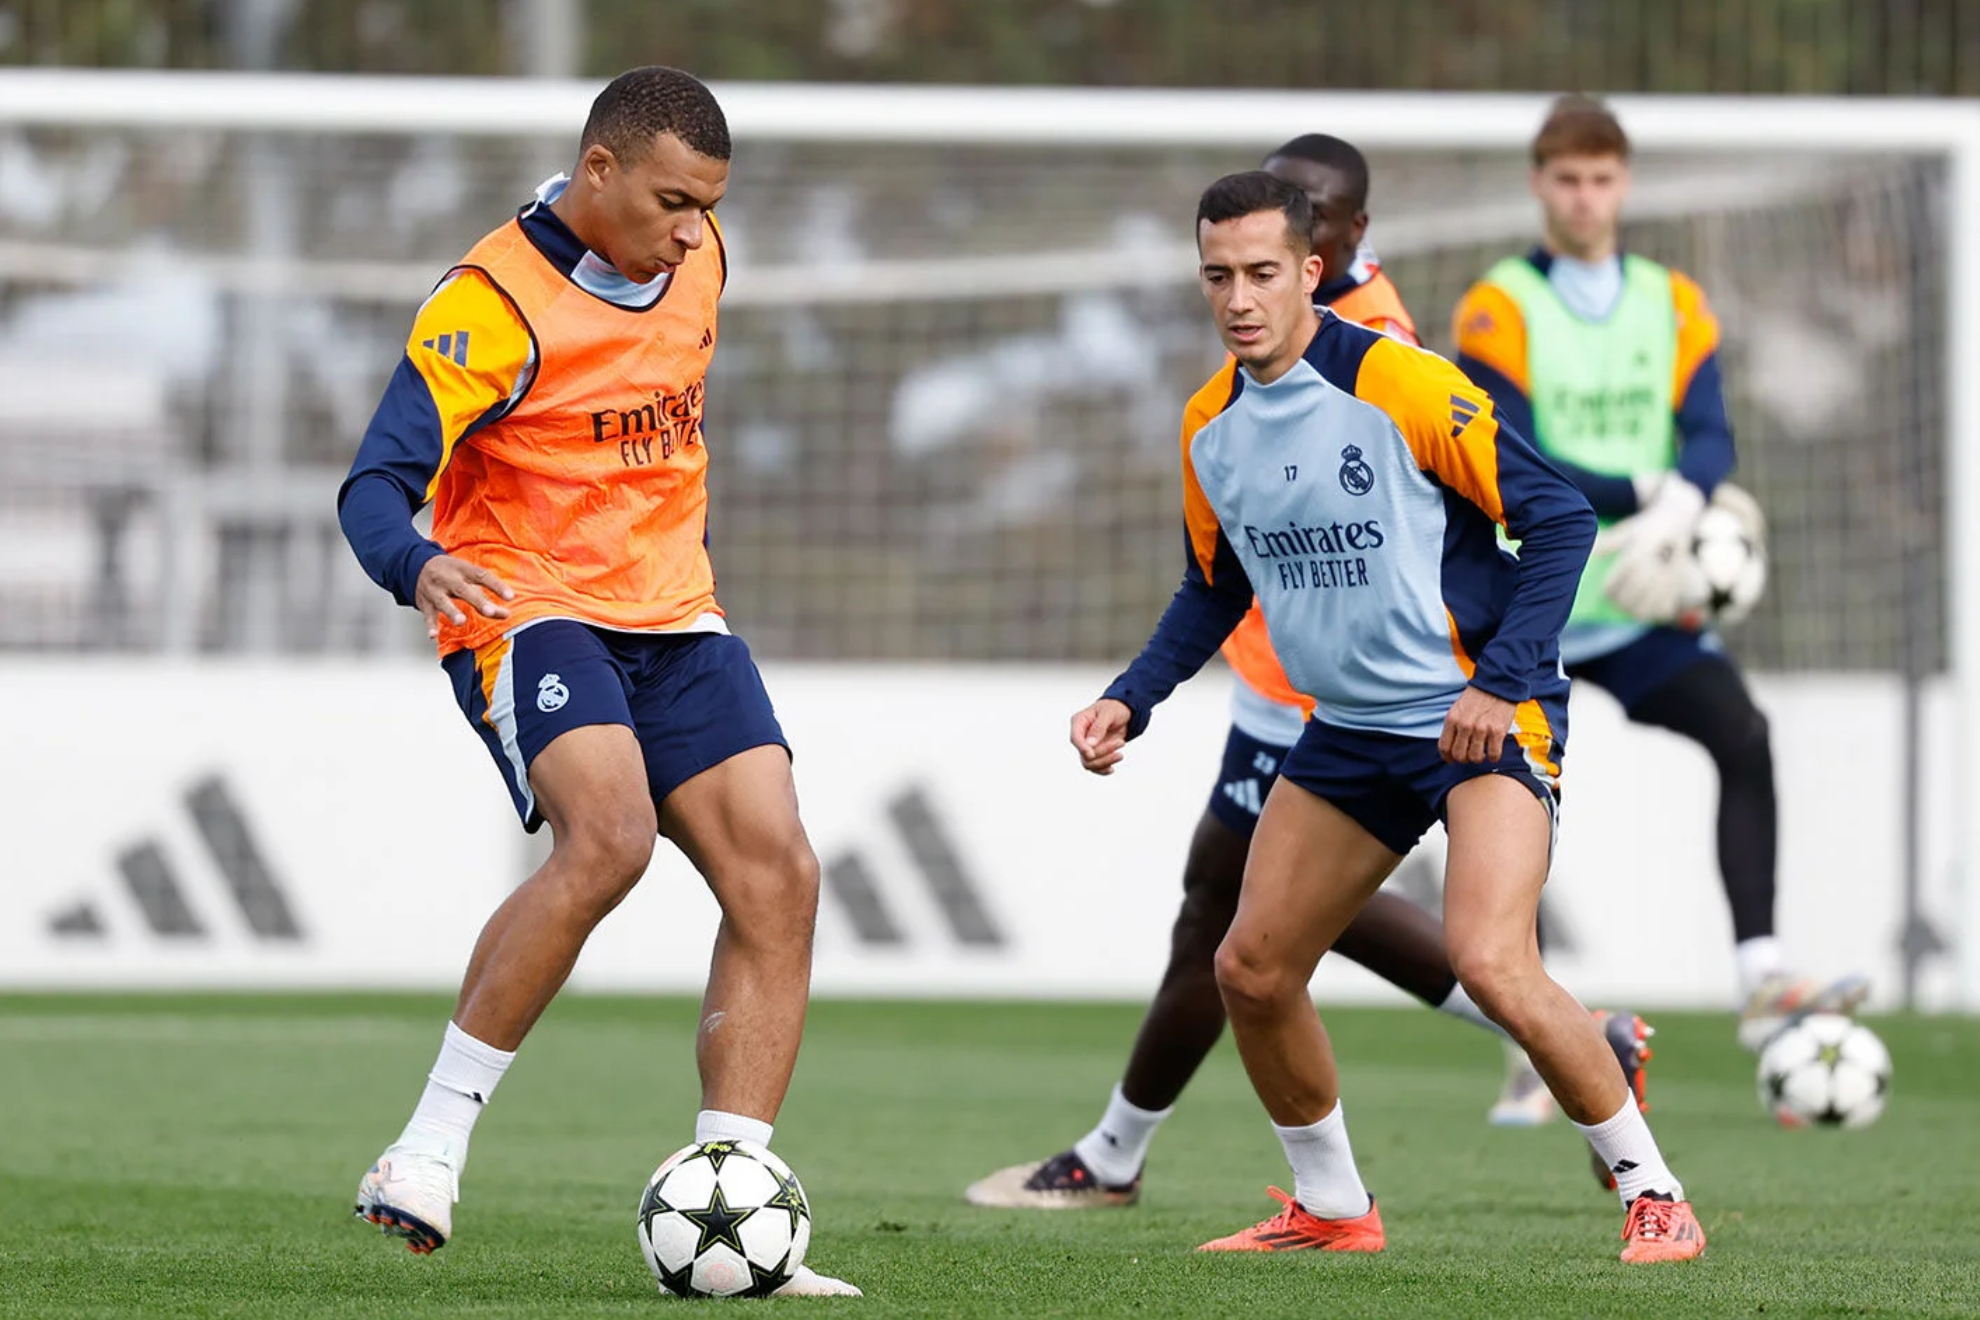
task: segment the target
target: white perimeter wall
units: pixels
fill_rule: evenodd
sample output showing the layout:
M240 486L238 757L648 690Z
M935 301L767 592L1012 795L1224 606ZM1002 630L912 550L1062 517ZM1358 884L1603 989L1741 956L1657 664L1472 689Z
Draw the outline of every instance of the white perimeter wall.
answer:
M438 668L421 665L188 664L64 661L1 664L0 987L453 987L479 927L542 846L522 835L485 751L458 715ZM900 941L866 942L830 893L820 916L815 985L821 994L1145 997L1162 968L1186 842L1210 790L1226 728L1227 676L1210 672L1167 705L1112 779L1083 775L1065 741L1065 720L1111 677L1100 668L782 666L765 672L794 747L806 823L827 863L856 855ZM1588 1001L1670 1006L1732 1002L1730 930L1712 856L1714 781L1704 754L1667 734L1631 728L1602 694L1576 694L1560 852L1546 902L1562 941L1551 961L1558 977ZM1774 723L1782 816L1780 930L1797 963L1818 975L1867 970L1886 1004L1899 988L1902 792L1898 684L1881 678L1802 677L1755 682ZM696 876L665 842L647 879L594 936L573 983L596 990L697 990L717 913ZM299 940L255 936L185 805L189 787L219 777L303 932ZM1936 693L1927 709L1925 910L1950 940L1955 913L1951 706ZM999 943L960 940L890 814L889 803L915 792L927 803ZM119 869L119 855L155 844L200 934L157 935ZM1360 970L1329 957L1315 984L1323 999L1401 1001ZM1921 984L1927 1005L1959 1006L1957 964L1951 956L1931 963ZM1410 892L1427 892L1442 840L1436 833L1403 879ZM86 905L101 932L56 934L52 921Z

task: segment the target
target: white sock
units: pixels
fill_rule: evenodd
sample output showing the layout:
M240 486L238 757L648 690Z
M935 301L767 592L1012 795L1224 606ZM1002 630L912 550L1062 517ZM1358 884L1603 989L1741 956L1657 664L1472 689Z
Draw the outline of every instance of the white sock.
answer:
M1461 983L1456 983L1446 998L1436 1006L1438 1011L1504 1036L1503 1030L1481 1011L1468 994Z
M488 1100L515 1057L514 1052L497 1049L473 1037L449 1021L437 1059L420 1101L397 1144L445 1158L458 1171L464 1166L472 1130Z
M1073 1146L1073 1150L1102 1184L1112 1186L1127 1184L1140 1172L1153 1137L1163 1121L1173 1113L1173 1106L1159 1111L1144 1110L1128 1101L1117 1083L1099 1124Z
M1590 1143L1591 1147L1615 1175L1621 1200L1625 1207L1638 1196L1647 1192L1659 1192L1679 1201L1685 1199L1682 1187L1667 1165L1635 1100L1632 1096L1626 1099L1620 1112L1604 1122L1594 1126L1576 1125Z
M1368 1213L1373 1201L1359 1176L1349 1142L1339 1101L1330 1113L1315 1124L1289 1127L1273 1124L1295 1175L1295 1199L1308 1212L1322 1219L1354 1219Z
M723 1111L702 1110L697 1113L695 1128L695 1139L698 1144L720 1141L747 1140L765 1148L769 1147L773 1131L772 1124L742 1115Z
M1784 959L1778 938L1770 935L1748 939L1736 944L1734 952L1742 999L1748 998L1769 978L1783 973L1785 969Z

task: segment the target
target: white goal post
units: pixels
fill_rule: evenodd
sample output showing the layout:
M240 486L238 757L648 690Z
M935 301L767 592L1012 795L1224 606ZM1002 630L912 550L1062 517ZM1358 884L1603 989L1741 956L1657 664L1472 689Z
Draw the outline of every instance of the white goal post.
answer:
M1957 713L1955 805L1960 1003L1980 1010L1980 548L1980 396L1963 388L1966 372L1980 368L1980 104L1948 100L1617 96L1611 99L1638 150L1726 156L1890 153L1938 158L1945 168L1943 325L1946 636ZM1518 152L1528 142L1549 98L1535 95L968 88L865 85L725 84L716 87L739 143L847 143L1099 148L1179 145L1250 152L1283 138L1286 125L1322 126L1368 149ZM218 129L276 134L431 134L569 141L598 87L596 82L317 75L139 73L20 69L0 72L0 129ZM813 300L883 298L940 298L944 290L984 279L985 263L1012 286L1062 289L1083 279L1119 283L1158 257L1169 282L1187 278L1188 248L1172 243L1124 254L1116 267L1006 255L950 260L927 257L816 269L805 276ZM346 262L313 277L355 296L390 302L434 275L431 263ZM54 279L71 278L102 254L0 237L0 263L36 261ZM779 256L764 277L739 267L733 294L744 305L771 305L802 263ZM249 290L312 276L256 264L255 257L208 258L217 277ZM1860 731L1836 730L1839 745Z

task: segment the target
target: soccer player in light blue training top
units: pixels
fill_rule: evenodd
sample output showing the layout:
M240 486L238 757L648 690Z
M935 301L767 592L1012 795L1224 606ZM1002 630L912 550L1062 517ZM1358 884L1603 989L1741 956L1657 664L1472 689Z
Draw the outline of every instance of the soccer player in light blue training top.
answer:
M1194 832L1183 868L1183 898L1171 935L1169 961L1121 1076L1092 1130L1055 1155L999 1169L967 1187L966 1199L985 1207L1049 1210L1126 1207L1139 1201L1149 1148L1224 1029L1225 1014L1214 976L1214 953L1235 915L1249 845L1266 795L1303 728L1312 702L1289 685L1261 612L1255 606L1221 648L1234 676L1231 723L1215 788ZM1312 247L1323 266L1314 301L1341 317L1412 344L1419 342L1404 302L1367 244L1370 167L1359 149L1337 137L1308 133L1284 143L1265 158L1260 168L1304 190L1313 209ZM1451 969L1438 917L1402 897L1384 892L1372 896L1335 943L1334 952L1453 1017L1496 1030L1465 994ZM1650 1028L1632 1013L1599 1011L1604 1032L1639 1097L1643 1095ZM1513 1062L1490 1121L1525 1123L1536 1091L1551 1119L1554 1103L1523 1053L1507 1042ZM1596 1172L1605 1188L1613 1183L1604 1164Z
M1201 282L1232 360L1188 404L1181 433L1188 551L1183 581L1145 650L1102 698L1072 718L1071 738L1087 770L1109 774L1159 702L1208 661L1257 597L1290 683L1317 703L1260 815L1234 920L1216 956L1216 974L1242 1060L1292 1164L1295 1187L1279 1214L1203 1249L1380 1251L1382 1220L1356 1169L1343 1119L1335 1058L1306 989L1320 957L1436 818L1449 832L1444 920L1451 963L1472 1000L1526 1050L1565 1111L1619 1181L1628 1263L1688 1259L1704 1249L1704 1236L1594 1019L1545 973L1535 938L1537 908L1551 849L1567 710L1557 642L1596 531L1588 502L1516 432L1499 424L1489 397L1442 359L1312 307L1322 263L1311 251L1311 203L1301 189L1261 171L1222 178L1204 193L1197 212ZM1500 547L1500 531L1521 543L1517 558Z

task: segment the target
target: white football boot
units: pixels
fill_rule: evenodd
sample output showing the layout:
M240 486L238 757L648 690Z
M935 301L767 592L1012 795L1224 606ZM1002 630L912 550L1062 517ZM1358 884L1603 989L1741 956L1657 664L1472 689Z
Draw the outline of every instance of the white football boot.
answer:
M459 1195L457 1163L437 1154L394 1144L383 1153L360 1181L353 1216L378 1226L384 1235L402 1237L413 1254L429 1254L445 1244L451 1236L451 1210Z
M968 1186L964 1197L972 1205L1000 1208L1063 1209L1122 1207L1134 1204L1139 1198L1142 1178L1140 1171L1128 1183L1105 1185L1075 1150L1068 1149L1046 1160L1003 1168Z
M1850 1017L1868 995L1870 987L1867 977L1851 974L1825 984L1808 977L1780 974L1767 978L1747 999L1738 1028L1738 1040L1743 1047L1756 1054L1787 1024L1813 1013L1832 1013Z
M1535 1127L1551 1122L1558 1114L1557 1105L1545 1082L1540 1076L1523 1050L1509 1040L1504 1042L1507 1067L1506 1076L1500 1095L1488 1113L1488 1122L1494 1126L1515 1127Z

